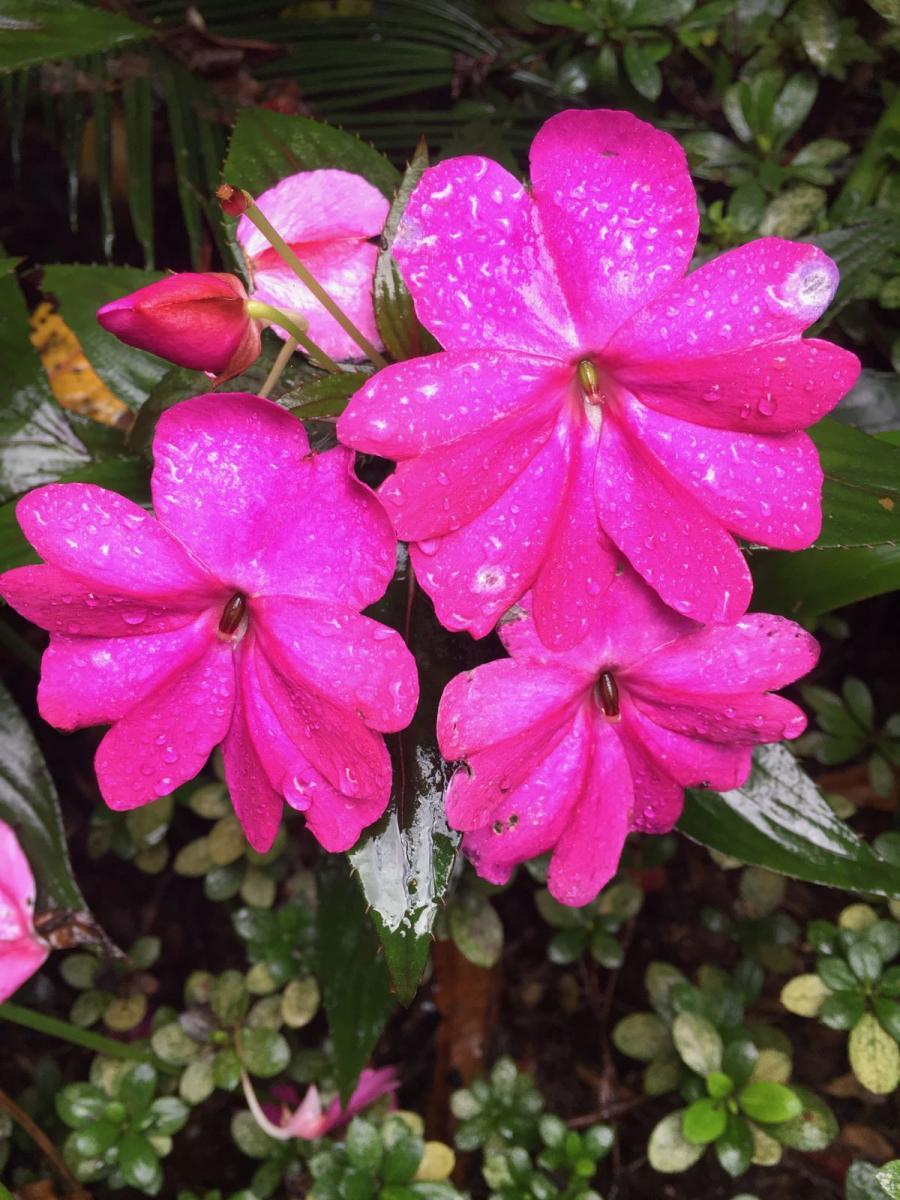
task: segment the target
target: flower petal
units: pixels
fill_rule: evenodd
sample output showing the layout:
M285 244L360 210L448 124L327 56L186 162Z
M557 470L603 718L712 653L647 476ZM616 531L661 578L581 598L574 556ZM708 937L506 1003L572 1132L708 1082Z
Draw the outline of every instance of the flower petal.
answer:
M627 696L623 699L620 736L629 758L636 761L638 765L633 771L634 779L643 778L642 763L645 758L653 759L666 780L659 796L671 793L670 781L674 780L680 787L704 786L723 791L741 786L747 779L751 766L751 748L743 744L735 745L710 742L678 733L655 724ZM669 820L670 814L658 811L652 791L634 806L639 820L643 811L649 807L653 816L644 819L655 830L657 825L670 827L680 814L681 802L676 803L678 812Z
M80 577L85 584L131 596L176 603L180 594L208 596L216 583L155 518L128 498L89 483L50 484L30 492L17 503L16 515L23 532L40 556L50 565Z
M573 461L570 467L566 493L544 561L538 573L533 590L533 615L540 638L549 648L568 649L583 639L591 626L598 599L612 583L620 556L599 525L592 494L598 444L593 429L586 422L581 436L573 445Z
M633 808L630 825L632 829L645 833L660 834L670 831L681 815L684 801L684 789L669 771L670 761L657 755L637 735L635 722L630 719L629 705L626 700L618 734L628 763L633 789Z
M462 848L480 876L497 885L507 882L515 866L548 850L559 840L584 785L591 759L591 728L585 712L581 709L547 756L538 762L518 786L498 799L494 807L485 814L485 822L465 835ZM453 780L464 773L459 771Z
M108 589L88 582L76 575L43 564L10 569L0 577L0 595L22 616L52 634L109 638L126 638L178 629L196 620L200 612L217 601L211 582L208 598L193 592L176 592L169 597L145 600L134 593Z
M837 266L814 246L768 238L756 240L707 262L625 323L604 350L603 359L618 381L651 406L699 424L767 433L790 432L809 426L830 410L852 385L860 371L857 357L827 342L798 337L825 310L838 284Z
M261 711L261 698L252 676L254 671L253 656L242 650L239 654L234 711L222 748L225 777L234 810L250 846L259 853L266 853L275 841L282 820L283 800L280 788L273 785L272 778L274 763L265 737L261 732L263 726L277 724L272 713Z
M0 819L0 901L12 910L12 915L5 911L0 926L0 940L8 922L14 918L21 932L25 932L29 928L36 897L36 887L31 867L14 830L9 824Z
M0 1003L4 1002L11 996L33 975L39 970L49 955L49 947L42 941L26 937L12 939L8 941L0 939Z
M338 436L344 443L365 452L401 461L447 446L481 431L489 432L493 424L514 417L526 421L532 411L543 411L551 421L574 378L572 367L520 354L487 352L477 353L449 352L396 363L378 372L354 397L338 421Z
M43 656L37 703L42 717L57 728L68 730L117 721L175 673L192 664L215 637L215 621L207 614L181 629L126 638L80 637L53 636Z
M463 528L438 539L411 546L410 552L417 579L434 602L439 621L449 630L467 630L474 637L482 637L491 631L499 616L530 587L544 558L564 492L570 451L567 428L560 424L518 479L491 506Z
M807 723L806 716L799 707L779 695L765 694L758 695L713 693L705 696L695 691L688 695L675 691L667 693L656 687L652 693L640 694L633 686L631 690L637 708L651 720L664 728L712 742L749 745L767 743L796 738L804 731Z
M703 622L726 622L736 620L747 609L753 585L743 554L721 524L658 467L631 432L621 426L616 415L605 420L595 478L595 495L601 524L640 575L677 611Z
M302 171L286 177L256 197L256 205L288 243L330 243L349 238L365 239L378 236L382 231L389 207L388 201L377 188L360 175L337 169ZM236 236L243 252L250 260L272 252L267 239L245 215L238 222Z
M276 653L281 668L294 683L303 683L340 706L356 713L371 729L389 733L407 727L418 703L419 689L416 662L401 636L395 630L341 606L291 597L261 597L251 602L252 620L258 620L265 631L259 634L268 651ZM276 652L270 639L277 641Z
M553 264L542 238L536 207L525 186L498 164L486 158L464 157L449 159L426 171L408 203L393 249L420 319L447 350L498 348L566 357L579 346L573 322Z
M629 419L647 449L677 481L729 529L747 539L773 548L793 550L808 547L818 536L821 525L822 472L816 447L806 433L764 435L701 427L634 404L629 409Z
M550 894L562 904L579 907L591 902L600 890L616 873L626 837L631 826L632 784L629 764L616 731L606 721L594 721L590 768L566 826L553 851L547 881Z
M600 350L617 327L639 307L647 304L683 275L690 262L698 230L697 203L684 152L674 138L626 112L605 110L585 111L570 110L555 115L542 126L531 147L531 178L544 236L555 261L584 347Z
M119 811L132 809L174 791L179 785L193 778L204 766L213 748L223 740L229 728L234 702L234 654L231 644L216 639L214 633L192 663L187 663L167 677L114 724L100 743L94 762L101 793L109 807Z
M694 693L706 695L743 693L778 689L808 673L818 660L819 646L815 639L800 626L781 616L751 612L732 626L709 626L692 631L675 643L665 646L644 658L633 672L633 685L650 698L657 687L667 692L680 691L688 697Z
M353 455L342 448L312 456L302 424L274 402L246 394L216 393L187 400L167 411L159 421L154 446L156 464L152 479L154 505L162 523L194 550L218 577L239 592L314 596L363 608L382 595L395 567L395 542L389 522L376 498L352 473Z

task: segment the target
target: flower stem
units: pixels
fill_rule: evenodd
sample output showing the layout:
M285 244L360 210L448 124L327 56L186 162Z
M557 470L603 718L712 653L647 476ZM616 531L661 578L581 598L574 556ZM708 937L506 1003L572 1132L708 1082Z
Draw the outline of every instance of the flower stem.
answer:
M139 1045L120 1042L14 1003L7 1002L0 1005L0 1018L69 1042L108 1056L131 1060L146 1061L149 1055Z
M263 1111L247 1072L242 1065L240 1074L243 1092L251 1113L259 1126L268 1136L276 1140L283 1141L290 1140L293 1136L289 1131L271 1122Z
M251 318L266 320L276 324L285 329L297 345L301 346L310 357L326 370L334 374L342 374L341 367L309 338L290 315L279 309L258 300L249 300L246 305L246 311Z
M262 397L268 397L272 389L279 379L298 344L295 338L289 337L280 350L262 386L257 394Z
M246 217L258 228L285 262L371 361L380 368L387 365L387 361L382 356L312 275L290 246L273 227L250 197L245 213Z

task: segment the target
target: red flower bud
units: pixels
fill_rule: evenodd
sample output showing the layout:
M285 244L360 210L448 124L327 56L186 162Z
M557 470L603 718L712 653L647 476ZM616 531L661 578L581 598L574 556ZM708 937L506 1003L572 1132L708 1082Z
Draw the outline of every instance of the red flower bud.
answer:
M228 216L235 217L243 215L249 207L250 199L246 192L227 183L223 183L216 189L216 196L224 213Z
M220 273L184 273L173 275L105 305L96 313L99 324L127 344L148 351L181 366L203 371L220 382L238 375L256 360L260 352L260 326L246 313L247 293L240 279L233 275Z

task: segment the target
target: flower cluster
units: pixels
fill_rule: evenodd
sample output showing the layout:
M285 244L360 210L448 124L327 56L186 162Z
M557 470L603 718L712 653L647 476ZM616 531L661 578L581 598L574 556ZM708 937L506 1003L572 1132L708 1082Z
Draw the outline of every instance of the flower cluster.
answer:
M360 614L383 593L394 570L396 538L409 541L416 574L445 627L483 637L497 625L510 656L452 680L442 699L437 732L444 757L463 761L447 793L448 815L481 875L501 882L521 860L552 849L549 889L563 903L584 905L614 873L628 831L671 829L688 785L734 788L747 778L753 744L798 736L805 718L791 703L767 693L801 676L816 661L816 643L789 620L747 612L752 581L735 537L786 550L810 546L820 530L822 472L806 428L837 403L859 371L854 355L803 333L826 309L838 281L835 265L817 248L769 238L750 243L690 271L698 227L698 207L683 153L675 140L625 112L574 112L549 119L532 144L530 188L486 158L454 158L426 171L408 204L392 249L420 318L444 351L385 367L355 395L336 426L342 447L314 456L298 420L259 396L219 393L184 401L162 416L154 439L153 516L117 495L81 483L43 487L19 501L19 522L45 563L6 573L0 594L51 634L38 697L43 716L62 729L112 722L96 754L99 788L112 808L134 808L190 779L220 743L235 809L254 848L270 846L286 800L327 850L347 850L387 806L392 772L382 736L409 723L419 695L415 664L400 635ZM371 284L388 202L366 181L342 171L313 171L282 180L236 226L252 289L278 333L278 313L304 326L313 348L346 360L377 339ZM170 277L101 309L100 321L124 340L226 380L243 370L260 350L260 320L235 276L195 275ZM398 463L375 496L353 474L354 449ZM323 309L292 257L337 301L358 336ZM280 231L281 253L264 232Z

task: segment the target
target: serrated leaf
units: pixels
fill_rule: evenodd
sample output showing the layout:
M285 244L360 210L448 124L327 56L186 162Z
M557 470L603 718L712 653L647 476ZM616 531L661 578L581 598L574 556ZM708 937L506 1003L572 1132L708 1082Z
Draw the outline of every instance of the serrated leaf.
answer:
M900 868L881 860L829 807L814 784L785 746L760 747L750 779L742 788L722 794L696 791L689 792L679 829L694 840L747 862L812 882L889 896L900 895Z

